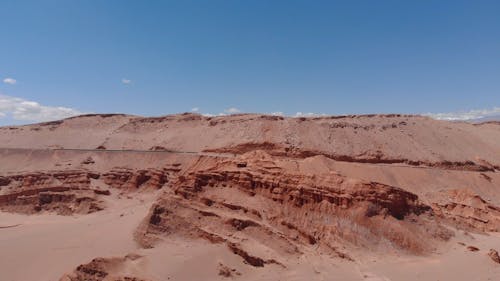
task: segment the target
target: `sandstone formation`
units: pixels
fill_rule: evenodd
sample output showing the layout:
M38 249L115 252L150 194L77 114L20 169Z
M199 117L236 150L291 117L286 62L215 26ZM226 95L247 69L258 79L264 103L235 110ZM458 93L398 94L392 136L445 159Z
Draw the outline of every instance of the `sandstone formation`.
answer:
M103 209L103 203L98 199L99 195L109 195L109 190L92 189L90 186L91 180L100 177L95 173L76 171L64 171L42 172L19 174L4 176L2 187L0 194L0 210L25 213L30 214L45 211L55 212L62 215L69 215L75 213L92 213Z
M187 114L150 118L112 114L108 115L87 115L48 123L0 128L0 213L38 216L75 215L75 220L118 212L112 219L127 221L133 229L129 235L135 253L111 251L102 257L85 255L73 268L64 268L62 280L165 280L173 276L183 279L189 270L180 271L156 265L159 256L165 258L162 248L174 241L183 245L201 245L218 252L208 278L257 279L261 276L271 276L302 271L310 258L355 268L373 259L438 256L462 239L474 239L478 235L495 237L500 230L500 126L496 123L472 124L437 121L426 117L406 115L376 115L291 118L251 114L215 117ZM129 223L136 205L148 208L139 219ZM23 226L21 222L0 226L11 231ZM485 249L487 245L479 244L465 252ZM89 223L89 229L93 231L106 226ZM496 262L498 255L493 249L488 255ZM312 262L315 274L322 273Z

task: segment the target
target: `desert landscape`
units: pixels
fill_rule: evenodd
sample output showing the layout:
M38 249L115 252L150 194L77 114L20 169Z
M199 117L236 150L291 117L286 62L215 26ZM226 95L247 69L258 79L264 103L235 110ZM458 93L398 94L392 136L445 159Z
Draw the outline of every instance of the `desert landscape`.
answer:
M304 1L240 1L20 0L0 2L0 281L410 281L500 281L500 1Z
M144 117L120 114L88 114L56 121L29 125L0 127L0 279L8 281L52 280L69 281L91 280L152 281L175 280L347 280L385 281L406 280L500 280L500 123L495 121L476 123L441 121L418 115L357 115L310 117L287 117L257 114L239 114L210 117L192 113L156 117Z

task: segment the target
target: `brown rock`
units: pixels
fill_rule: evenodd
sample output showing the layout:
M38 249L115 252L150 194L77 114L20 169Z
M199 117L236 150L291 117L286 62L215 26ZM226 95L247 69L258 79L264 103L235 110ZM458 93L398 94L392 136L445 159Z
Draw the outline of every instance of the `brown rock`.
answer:
M219 275L228 278L228 277L232 277L235 275L239 276L241 273L235 269L230 268L221 263L219 263Z
M495 249L490 249L489 253L488 254L489 257L495 262L500 264L500 257L498 251L494 250Z
M480 251L478 250L480 249L474 246L468 246L467 249L468 250L472 252Z

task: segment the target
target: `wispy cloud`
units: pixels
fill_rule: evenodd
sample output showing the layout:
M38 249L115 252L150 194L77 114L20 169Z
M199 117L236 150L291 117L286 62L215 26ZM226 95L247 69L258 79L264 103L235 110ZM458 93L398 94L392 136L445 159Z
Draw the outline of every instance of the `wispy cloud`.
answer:
M8 77L3 79L3 83L7 84L14 85L17 83L17 80L13 78Z
M313 117L326 116L326 114L321 113L317 114L319 113L313 113L309 112L309 113L298 112L292 117Z
M482 109L466 111L459 112L439 113L426 113L422 115L428 116L435 119L441 120L456 121L460 121L460 120L464 121L477 119L500 115L500 107L494 107L490 109Z
M0 95L0 118L10 116L15 120L40 122L56 120L82 114L84 113L75 109L66 107L58 107L41 105L38 102L26 100L21 98L4 95Z
M225 108L224 112L229 114L233 114L240 113L241 111L240 109L233 107L230 108L226 109Z
M309 113L298 112L292 115L287 114L281 111L275 111L277 112L261 113L264 114L276 116L280 116L299 117L316 117L327 116L327 114L321 113L313 113L309 112ZM244 112L239 109L234 107L233 107L226 109L222 112L218 113L200 113L204 116L208 117L221 116L225 116L233 114L242 113ZM196 107L191 110L193 112L199 112L199 108Z
M121 82L123 82L121 83L127 85L132 83L132 81L130 79L122 78Z

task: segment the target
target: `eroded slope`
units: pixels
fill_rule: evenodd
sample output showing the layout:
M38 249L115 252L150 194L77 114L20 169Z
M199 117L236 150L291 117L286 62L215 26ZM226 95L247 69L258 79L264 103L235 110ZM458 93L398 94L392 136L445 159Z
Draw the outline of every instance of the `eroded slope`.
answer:
M476 125L436 121L425 117L400 115L351 116L311 118L286 118L274 116L240 115L221 117L204 117L193 113L153 118L119 115L96 115L72 118L57 122L17 127L0 127L1 154L0 171L0 211L41 217L57 215L74 216L76 220L102 215L111 220L119 220L127 216L123 201L131 200L150 210L128 222L130 244L121 252L114 250L111 255L97 256L80 255L73 271L66 266L62 280L164 280L170 276L195 276L186 269L181 272L175 269L164 270L158 259L165 259L165 244L178 242L189 255L207 256L188 248L193 245L219 256L204 273L210 279L253 279L266 276L271 280L286 273L298 280L323 272L317 268L304 275L296 275L297 271L308 272L310 258L323 265L345 265L351 273L366 262L367 255L381 259L400 256L417 257L438 256L460 238L500 231L500 177L498 171L500 156L500 126L493 124ZM4 228L13 233L20 224L11 223ZM181 261L181 257L168 257L171 265Z

